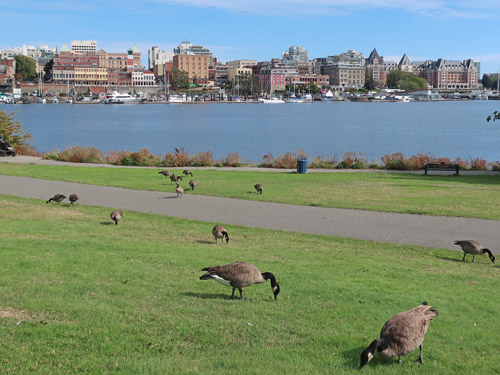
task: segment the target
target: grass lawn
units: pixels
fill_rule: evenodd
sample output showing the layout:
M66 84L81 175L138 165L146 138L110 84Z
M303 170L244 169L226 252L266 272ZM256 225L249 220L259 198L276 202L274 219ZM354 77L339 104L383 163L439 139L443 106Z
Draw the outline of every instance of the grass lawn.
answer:
M197 194L313 206L347 208L417 214L470 217L500 220L500 176L451 176L378 173L312 173L301 175L294 173L282 173L202 170L194 172L194 177L185 177L181 184L189 194ZM115 186L136 189L174 192L175 184L171 184L170 180L157 173L161 169L139 168L131 169L123 168L85 167L26 165L0 163L0 174L24 176L110 186ZM258 195L252 186L260 182L264 187L264 195ZM188 181L193 178L199 183L193 192L189 191ZM170 169L177 174L182 174L182 169Z
M500 301L496 296L500 268L486 257L477 257L476 263L461 263L462 252L258 229L226 225L232 240L226 245L215 245L211 236L211 224L127 211L117 227L109 219L110 209L88 206L48 205L43 201L0 196L0 373L31 374L297 374L358 374L359 354L379 333L384 322L397 312L408 310L426 300L441 313L431 324L424 343L424 365L417 364L418 350L402 360L402 365L376 357L361 372L373 374L483 374L500 373L500 342L498 338L498 315ZM282 289L278 299L274 301L269 283L246 288L246 300L229 300L231 289L212 281L200 281L201 267L247 260L260 269L274 273ZM232 175L241 183L247 180L238 174L224 174L226 182ZM129 174L138 181L146 172L139 170ZM286 177L316 178L312 175Z

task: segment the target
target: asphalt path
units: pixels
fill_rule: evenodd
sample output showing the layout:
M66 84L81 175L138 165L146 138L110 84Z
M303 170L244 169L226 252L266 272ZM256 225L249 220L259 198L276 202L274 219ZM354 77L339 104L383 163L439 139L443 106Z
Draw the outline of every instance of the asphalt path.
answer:
M417 215L292 205L187 194L177 198L175 193L137 190L38 179L23 177L0 175L0 194L47 200L58 192L67 196L75 192L80 198L80 204L94 205L124 210L164 215L208 222L212 225L216 223L300 232L304 233L328 235L392 243L420 245L441 248L460 249L453 244L454 240L475 239L495 253L500 253L500 221L491 220ZM173 192L173 185L165 188Z

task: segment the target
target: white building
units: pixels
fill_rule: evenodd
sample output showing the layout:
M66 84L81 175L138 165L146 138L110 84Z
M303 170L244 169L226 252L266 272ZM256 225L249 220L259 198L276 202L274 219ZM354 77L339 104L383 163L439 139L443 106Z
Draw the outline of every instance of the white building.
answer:
M174 53L169 51L165 51L159 50L158 46L153 46L151 50L148 51L148 67L150 70L154 69L154 66L158 65L162 65L168 62L172 62L173 60Z
M305 63L309 62L309 54L307 50L302 46L291 46L288 50L282 53L282 61L285 62L292 62L296 63L298 62Z
M98 42L89 40L85 41L81 40L72 40L71 43L71 50L79 54L95 54L96 52L97 47L97 43Z
M154 86L155 80L154 72L147 70L144 71L132 71L132 85L135 86Z

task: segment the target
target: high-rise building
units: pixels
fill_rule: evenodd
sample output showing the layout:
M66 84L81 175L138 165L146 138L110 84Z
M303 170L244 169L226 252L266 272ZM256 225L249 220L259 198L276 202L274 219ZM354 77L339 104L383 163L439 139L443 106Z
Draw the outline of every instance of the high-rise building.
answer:
M157 65L163 65L168 62L172 62L173 60L174 53L169 51L165 51L159 50L159 46L153 46L151 50L148 51L148 68L152 70Z
M302 46L291 46L288 50L282 53L282 61L284 62L305 63L309 62L309 54L307 50Z
M71 50L78 54L95 54L97 49L97 43L96 41L86 40L87 41L79 40L72 40L71 43Z

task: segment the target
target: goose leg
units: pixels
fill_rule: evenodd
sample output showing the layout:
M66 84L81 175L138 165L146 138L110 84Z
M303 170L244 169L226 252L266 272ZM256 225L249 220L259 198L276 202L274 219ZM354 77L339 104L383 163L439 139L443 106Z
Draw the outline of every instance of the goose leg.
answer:
M420 350L420 355L418 360L416 361L421 364L423 363L423 344L422 344L419 346Z
M398 356L398 363L401 364L402 364L401 356Z
M239 288L240 298L241 299L243 300L242 290L243 289Z
M475 262L475 255L473 253L473 258L472 262Z
M234 299L235 289L236 288L232 288L232 292L231 299Z
M464 251L463 261L465 262L466 253Z

